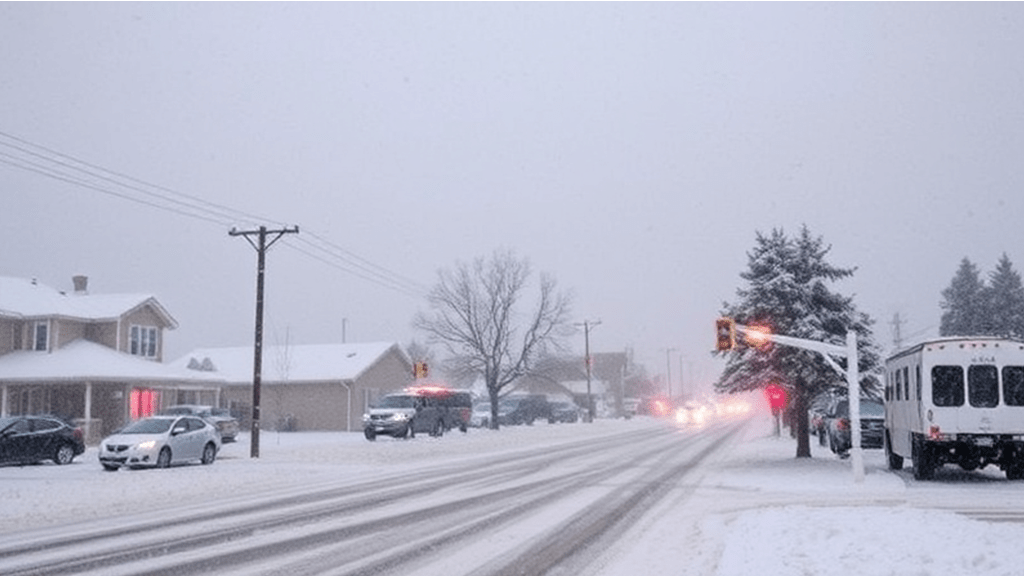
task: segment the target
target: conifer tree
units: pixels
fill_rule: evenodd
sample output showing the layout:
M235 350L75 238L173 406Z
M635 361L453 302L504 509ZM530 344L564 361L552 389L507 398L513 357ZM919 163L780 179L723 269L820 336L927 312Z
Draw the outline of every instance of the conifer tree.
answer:
M942 299L940 306L944 311L941 318L940 336L961 336L986 335L991 333L991 326L988 301L988 293L977 267L965 256L961 262L960 266L948 287L942 291Z
M1024 338L1024 287L1019 273L1015 270L1007 255L1004 252L995 271L990 274L988 293L986 300L990 329L990 334L1003 337L1020 339Z
M856 269L836 267L825 260L831 248L803 226L797 239L789 239L782 230L774 229L769 236L758 232L754 249L748 253L749 269L739 275L748 285L737 289L737 302L723 304L722 315L733 318L739 324L764 327L777 334L844 345L847 331L854 330L858 336L859 369L863 376L878 365L879 357L871 331L872 319L856 309L852 298L833 291L830 284L853 275ZM807 410L813 398L831 391L846 389L846 383L818 353L789 346L771 344L766 346L740 346L727 353L727 365L716 387L721 392L731 393L762 389L770 383L780 384L788 391L790 413L797 439L797 457L810 457ZM877 385L870 377L861 380L869 395L877 396ZM835 359L840 366L845 368L845 359Z

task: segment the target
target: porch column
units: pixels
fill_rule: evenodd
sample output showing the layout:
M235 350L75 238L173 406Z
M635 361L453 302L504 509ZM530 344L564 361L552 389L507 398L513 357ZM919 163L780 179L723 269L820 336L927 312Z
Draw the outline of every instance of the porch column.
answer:
M91 381L86 381L85 384L84 411L84 436L87 442L91 439L91 428L92 416L91 412L92 404L92 385Z

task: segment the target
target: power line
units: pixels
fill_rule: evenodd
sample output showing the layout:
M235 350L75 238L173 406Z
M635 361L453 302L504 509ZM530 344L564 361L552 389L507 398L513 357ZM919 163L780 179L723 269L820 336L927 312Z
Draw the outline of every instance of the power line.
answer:
M272 220L203 199L102 167L0 130L0 145L9 151L0 150L0 163L89 190L164 211L226 227L239 223L258 225ZM365 259L313 232L303 231L315 240L297 239L306 249L286 242L285 246L333 268L367 281L413 297L422 297L427 289L418 282Z

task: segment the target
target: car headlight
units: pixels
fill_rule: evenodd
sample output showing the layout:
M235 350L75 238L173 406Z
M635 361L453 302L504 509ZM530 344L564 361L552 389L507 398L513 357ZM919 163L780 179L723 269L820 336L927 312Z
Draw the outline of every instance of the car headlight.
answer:
M404 421L408 419L407 415L403 413L396 413L391 416L391 420L398 421Z
M156 446L156 441L151 440L149 441L143 442L135 446L139 449L146 450L151 449Z

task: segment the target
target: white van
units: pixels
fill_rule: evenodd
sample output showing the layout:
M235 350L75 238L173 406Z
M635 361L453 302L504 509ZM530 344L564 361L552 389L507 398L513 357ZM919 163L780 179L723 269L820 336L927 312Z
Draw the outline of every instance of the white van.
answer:
M1024 479L1024 342L990 337L954 337L927 341L897 353L886 361L885 411L885 447L889 469L900 470L906 457L913 460L915 479L933 478L935 470L947 463L957 464L967 471L995 464L1006 473L1008 479Z

